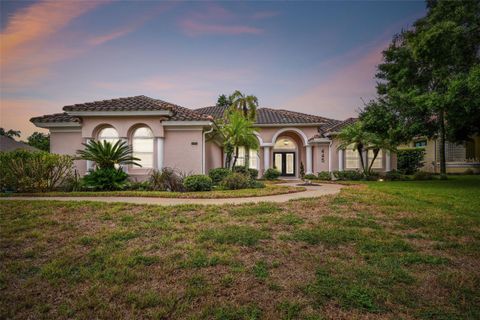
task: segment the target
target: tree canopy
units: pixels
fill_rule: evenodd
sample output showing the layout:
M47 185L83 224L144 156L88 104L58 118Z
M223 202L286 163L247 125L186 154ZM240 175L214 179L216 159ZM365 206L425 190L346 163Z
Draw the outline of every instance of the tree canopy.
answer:
M50 150L50 136L51 135L38 132L35 132L27 138L27 142L29 145L41 150L49 152Z

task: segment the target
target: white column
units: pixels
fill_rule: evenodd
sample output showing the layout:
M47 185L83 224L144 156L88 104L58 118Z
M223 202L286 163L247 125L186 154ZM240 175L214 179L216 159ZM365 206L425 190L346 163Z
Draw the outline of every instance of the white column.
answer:
M126 173L128 173L128 165L123 165L121 166L123 171ZM128 144L128 139L124 137L122 138L120 138L120 140Z
M164 138L162 137L158 137L156 138L157 142L157 169L160 170L164 167Z
M333 171L332 167L333 169L332 162L332 144L330 141L329 145L329 149L328 162L328 171L331 173Z
M313 173L312 166L312 155L313 157L312 151L312 147L311 145L307 145L306 148L306 174L311 174Z
M265 146L263 147L264 151L264 172L268 169L270 168L270 148L269 146Z
M86 171L87 175L90 169L91 171L93 168L93 161L89 160L87 160L86 163ZM85 143L88 144L89 144L89 142L93 139L86 139Z
M344 169L344 151L343 149L339 149L338 153L339 155L339 171L343 171Z
M386 155L385 162L386 160L385 171L387 172L391 171L391 155L389 150L386 151Z

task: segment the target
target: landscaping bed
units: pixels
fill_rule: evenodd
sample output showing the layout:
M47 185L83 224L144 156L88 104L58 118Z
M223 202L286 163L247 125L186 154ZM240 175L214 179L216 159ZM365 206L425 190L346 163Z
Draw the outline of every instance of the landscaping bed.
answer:
M0 194L3 197L144 197L167 198L209 199L232 198L258 197L293 193L305 191L305 187L281 186L267 184L264 188L245 189L235 190L216 190L210 191L188 192L153 191L84 191L62 192L28 193L6 193Z

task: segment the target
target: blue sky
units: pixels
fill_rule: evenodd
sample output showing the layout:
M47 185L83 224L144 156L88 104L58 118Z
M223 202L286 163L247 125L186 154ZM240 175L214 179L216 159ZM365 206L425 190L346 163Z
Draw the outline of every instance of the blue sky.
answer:
M153 1L15 2L1 1L1 76L0 127L21 129L27 135L35 129L28 121L29 117L49 113L60 112L62 105L142 94L190 107L200 107L214 104L218 95L238 90L257 95L262 106L288 109L342 119L355 115L364 100L372 98L375 92L375 67L381 60L381 52L388 44L392 36L425 14L425 3L420 1L405 1L245 2L167 2Z

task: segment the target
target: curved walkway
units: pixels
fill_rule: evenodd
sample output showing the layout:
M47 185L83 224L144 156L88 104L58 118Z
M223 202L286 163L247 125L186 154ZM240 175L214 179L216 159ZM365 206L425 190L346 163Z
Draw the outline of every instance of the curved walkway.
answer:
M285 202L291 200L305 198L317 197L325 195L337 194L343 186L336 184L321 184L317 186L304 186L307 190L295 193L255 197L233 198L211 199L195 199L173 198L134 197L0 197L0 200L38 200L79 201L116 202L140 204L165 205L166 206L191 204L210 205L237 204L267 202ZM296 186L298 183L286 183L281 185Z

